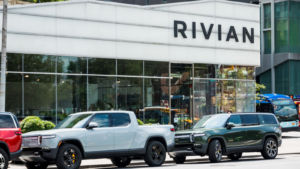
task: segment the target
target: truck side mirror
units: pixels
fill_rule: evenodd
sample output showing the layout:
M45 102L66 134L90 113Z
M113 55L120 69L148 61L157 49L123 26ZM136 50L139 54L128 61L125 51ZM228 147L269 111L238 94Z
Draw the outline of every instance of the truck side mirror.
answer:
M87 129L91 129L99 127L98 126L98 124L94 122L90 122L88 126L87 125Z
M231 122L230 122L228 123L227 123L226 127L227 129L231 129L231 128L235 127L235 124Z

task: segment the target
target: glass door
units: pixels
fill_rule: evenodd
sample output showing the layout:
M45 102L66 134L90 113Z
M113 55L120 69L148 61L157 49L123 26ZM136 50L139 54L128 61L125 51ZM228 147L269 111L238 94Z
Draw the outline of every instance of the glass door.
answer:
M171 75L172 79L170 81L170 90L171 96L170 94L171 104L171 122L174 126L176 131L181 130L190 129L193 124L192 120L193 116L192 109L192 105L193 101L192 97L193 93L193 88L192 83L193 85L192 76L193 78L192 71L192 64L171 63Z

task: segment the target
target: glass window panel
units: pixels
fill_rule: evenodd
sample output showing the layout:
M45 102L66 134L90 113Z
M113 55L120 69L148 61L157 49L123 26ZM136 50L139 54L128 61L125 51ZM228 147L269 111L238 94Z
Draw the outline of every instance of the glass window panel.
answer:
M13 120L11 115L4 115L0 114L0 128L16 128L16 126L14 120ZM2 132L4 132L3 130Z
M89 110L91 111L110 110L115 110L116 108L116 78L114 77L96 77L90 76L89 79L88 92L89 90Z
M288 16L288 11L289 13L288 8L288 1L282 1L284 2L275 3L275 19L280 18L287 18Z
M43 120L52 121L55 125L56 121L56 111L55 113L56 108L55 97L56 90L55 83L55 75L42 75L26 74L24 77L24 115L27 116L37 116L41 118Z
M265 89L261 89L260 92L261 94L272 93L271 90L272 90L271 87L271 70L269 70L263 73L259 76L260 80L260 84L262 84L267 88Z
M218 80L216 86L217 84L217 94L216 99L217 109L217 113L225 113L228 111L230 111L234 113L236 112L236 82L233 80Z
M140 110L138 109L143 109L143 79L141 78L124 78L118 77L117 80L117 108L120 110L126 110L133 111L136 113Z
M8 73L6 76L6 95L5 108L6 112L10 112L16 115L18 119L18 120L22 120L22 75L20 74L12 74Z
M194 82L194 119L195 123L200 120L203 116L207 115L216 114L217 107L216 96L216 85L217 81L215 80L203 80L195 79Z
M112 125L113 127L128 126L130 123L131 122L130 119L129 115L124 113L113 113L112 115L111 113L111 117Z
M57 73L69 73L82 74L86 74L87 72L87 58L81 57L77 57L61 56L57 56Z
M288 1L284 1L284 2L275 3L275 53L281 53L288 52Z
M264 28L271 28L271 4L264 4Z
M226 79L236 79L237 77L237 70L236 66L232 65L218 65L217 68L217 78Z
M243 115L241 116L243 120L244 125L245 124L258 124L258 122L256 116L257 115Z
M269 124L278 124L277 120L276 120L275 116L271 115L260 115L263 117L264 121L264 123Z
M168 77L169 73L169 63L167 62L148 61L144 61L144 76L151 76L164 77Z
M195 63L194 66L194 77L197 78L215 78L216 72L216 70L215 65L209 64L201 64Z
M98 124L98 128L107 127L109 127L109 118L107 114L99 114L95 115L95 116L91 122L94 122Z
M288 77L289 71L289 62L285 62L275 67L275 93L285 94L288 95L290 94L289 89L289 75Z
M91 74L100 74L115 75L116 73L116 61L115 59L111 59L93 58L88 58L88 73Z
M232 123L236 126L241 126L242 125L242 121L240 116L238 115L234 115L232 116L231 116L228 122L231 123Z
M237 79L247 79L252 80L254 79L255 69L253 66L237 66Z
M57 108L58 106L57 113L57 121L59 122L61 121L69 115L73 113L86 111L87 109L87 90L87 77L85 76L79 76L61 75L57 75Z
M139 60L117 60L117 64L118 68L117 66L118 75L135 75L142 76L143 74L143 61Z
M263 32L264 38L264 54L271 54L271 31L265 31Z
M10 71L22 71L22 54L8 53L7 54L7 70Z
M290 18L289 21L289 52L292 53L300 53L300 32L299 34L300 28L300 19L298 18Z
M292 60L290 60L289 63L289 84L290 90L289 94L299 94L300 92L300 76L299 69L298 69L300 66L300 61Z
M28 54L24 54L24 71L27 72L55 72L55 70L56 56L46 55Z

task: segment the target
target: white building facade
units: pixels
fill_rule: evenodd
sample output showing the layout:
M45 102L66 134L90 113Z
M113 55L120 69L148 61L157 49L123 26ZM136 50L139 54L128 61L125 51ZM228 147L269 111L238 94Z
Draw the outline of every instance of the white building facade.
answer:
M130 110L135 112L138 117L146 123L174 124L177 130L187 129L204 115L228 112L255 112L255 86L254 73L255 67L260 66L260 37L259 6L255 5L220 0L198 1L158 5L142 6L93 1L46 3L22 6L13 6L8 8L7 65L6 110L15 114L21 119L30 115L38 116L42 119L58 123L69 114L84 111L117 110Z

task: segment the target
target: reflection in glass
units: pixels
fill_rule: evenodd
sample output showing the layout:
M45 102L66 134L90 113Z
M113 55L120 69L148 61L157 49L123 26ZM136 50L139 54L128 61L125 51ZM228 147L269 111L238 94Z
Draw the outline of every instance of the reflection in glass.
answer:
M218 80L216 84L217 88L217 95L216 99L217 109L217 113L225 113L229 111L233 112L234 114L236 111L236 92L235 81L233 80Z
M216 70L215 65L209 64L194 64L194 77L197 78L215 78L216 72L215 72Z
M81 57L76 57L62 56L58 56L57 59L57 73L69 73L86 74L87 72L87 58Z
M61 75L57 75L57 108L58 106L57 113L57 121L59 122L65 118L69 115L73 113L86 111L87 109L87 77L85 76L73 76Z
M22 54L8 53L7 54L7 70L10 71L22 71Z
M120 110L126 110L133 111L136 113L138 113L139 109L142 109L143 107L143 79L141 78L124 78L118 77L117 84L117 108Z
M237 71L236 66L232 65L218 65L217 68L217 78L226 79L236 79Z
M144 76L152 76L163 77L168 76L169 72L169 63L167 62L148 61L144 61L144 70L145 68L144 73L145 73Z
M110 110L115 110L116 104L116 78L114 77L94 77L90 76L89 79L89 83L88 87L89 95L88 101L89 103L89 108L87 108L91 111Z
M10 112L16 115L18 119L18 120L22 120L22 75L20 74L12 74L8 73L6 76L6 95L5 108L6 112Z
M255 69L253 66L237 66L237 79L247 79L252 80L254 79Z
M115 75L116 73L116 61L115 59L111 59L93 58L89 58L88 61L88 73L91 74L100 74Z
M74 128L82 128L91 117L94 114L88 113L90 114L82 114L72 115L67 117L55 127L55 129L59 129Z
M46 55L27 54L24 54L24 71L27 72L55 72L55 70L56 56Z
M200 120L204 115L216 114L216 82L218 81L214 80L200 80L196 79L195 81L194 79L194 121L196 122Z
M123 60L119 59L118 61L117 59L117 74L120 75L135 75L142 76L143 74L143 61L139 60Z
M31 74L29 75L25 75L24 78L24 115L27 116L37 116L41 118L43 120L52 121L55 125L56 121L56 115L55 108L56 110L55 95L56 90L55 83L55 75L37 75Z

